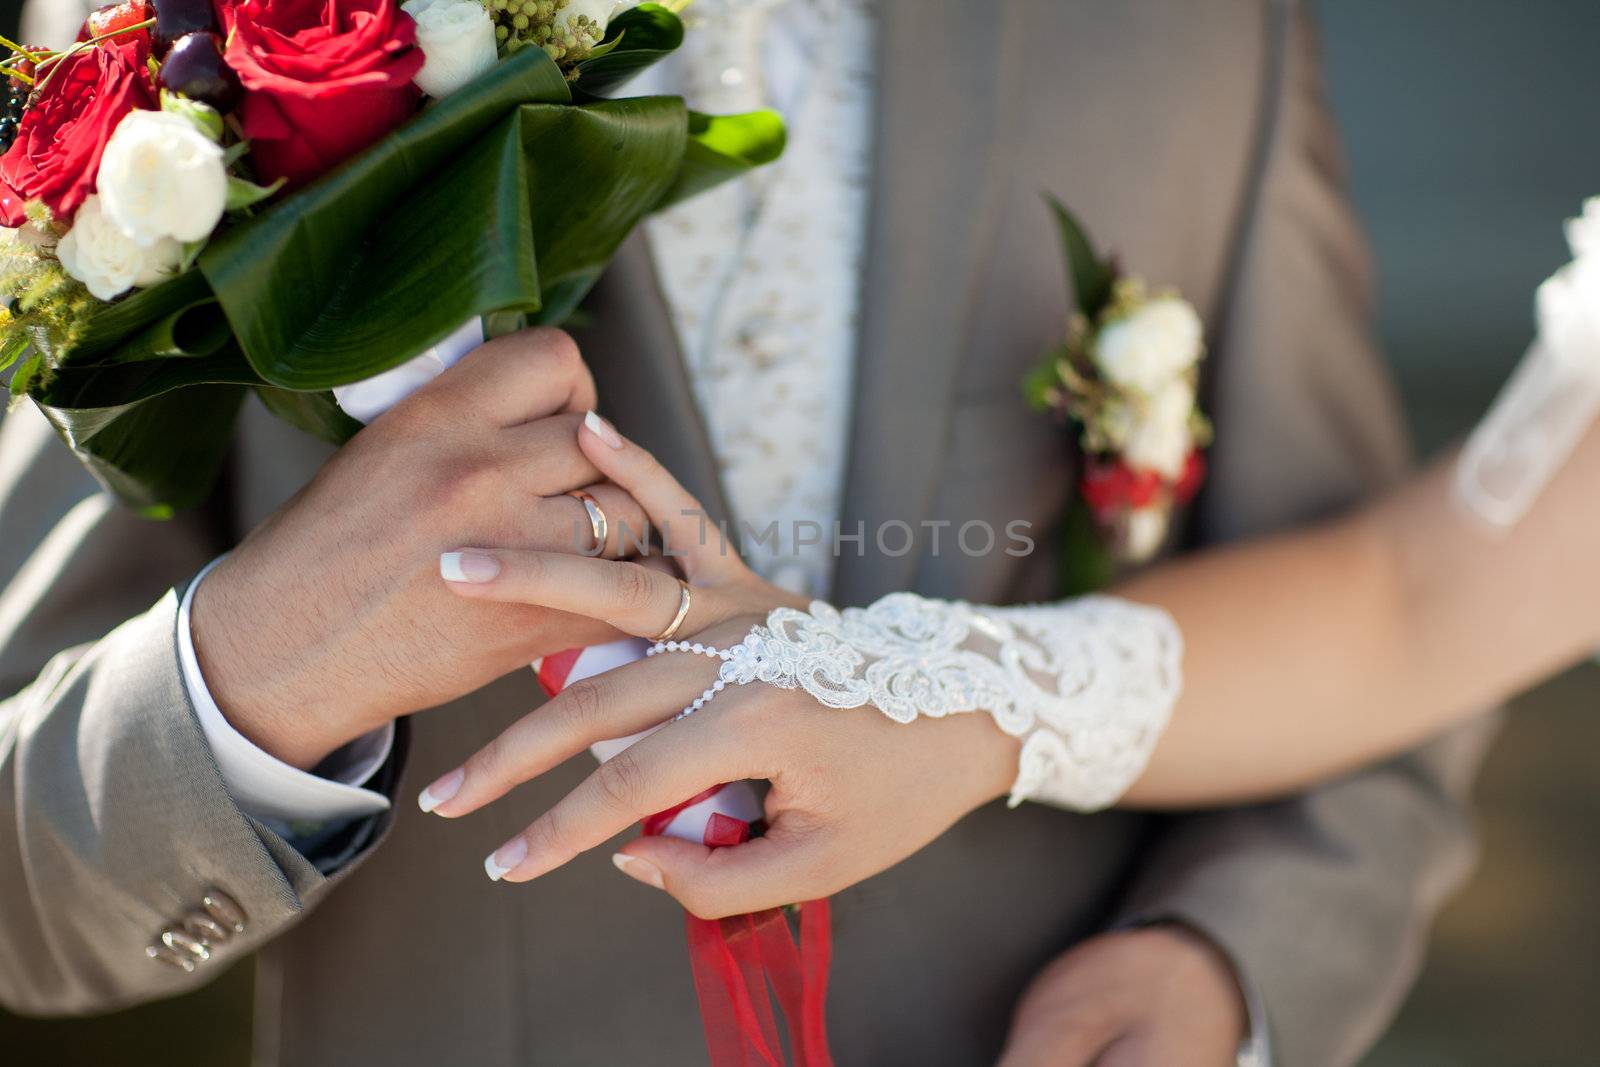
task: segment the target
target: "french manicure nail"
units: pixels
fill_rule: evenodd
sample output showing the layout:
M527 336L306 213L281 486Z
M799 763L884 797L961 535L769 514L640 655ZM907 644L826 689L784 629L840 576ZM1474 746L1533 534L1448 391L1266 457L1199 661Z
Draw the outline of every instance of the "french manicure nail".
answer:
M655 865L636 857L621 853L616 853L612 855L613 864L622 872L632 878L658 889L663 889L664 885L661 871Z
M485 860L485 870L490 880L498 882L508 873L522 863L527 854L527 843L521 836L510 840Z
M418 805L424 813L432 812L437 806L449 800L456 795L464 781L464 769L459 768L437 779L418 795Z
M478 584L493 580L500 572L500 562L494 557L486 553L471 550L442 553L440 557L440 574L444 580L457 583Z
M621 449L623 445L621 437L611 425L594 411L590 409L584 417L584 426L604 443L614 450Z

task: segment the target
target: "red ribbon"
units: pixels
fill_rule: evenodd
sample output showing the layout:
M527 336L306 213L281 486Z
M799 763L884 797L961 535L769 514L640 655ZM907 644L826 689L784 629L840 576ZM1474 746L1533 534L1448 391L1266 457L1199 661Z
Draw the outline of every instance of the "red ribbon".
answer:
M783 1051L769 997L769 983L789 1035L794 1067L833 1067L826 1036L825 1001L831 958L830 905L826 899L800 904L800 940L797 946L783 908L713 920L702 919L686 913L686 931L693 974L712 1067L784 1067ZM712 848L742 844L750 838L750 824L717 812L709 818L702 840ZM671 817L656 824L658 835Z
M711 1067L786 1067L772 1002L775 996L789 1038L793 1067L833 1067L826 1036L825 1005L831 958L831 917L827 899L799 904L800 939L797 945L783 908L707 921L685 912L688 945ZM712 848L734 846L750 840L752 824L721 813L712 813L703 832L703 843ZM571 649L543 658L536 675L547 696L561 691L583 649ZM720 784L640 822L645 836L660 836L681 811L711 797L724 787Z

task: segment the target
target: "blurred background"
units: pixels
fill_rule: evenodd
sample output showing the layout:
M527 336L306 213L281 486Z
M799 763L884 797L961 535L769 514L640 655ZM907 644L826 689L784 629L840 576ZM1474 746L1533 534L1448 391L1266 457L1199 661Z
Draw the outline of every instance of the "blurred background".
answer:
M1320 0L1330 91L1346 139L1355 198L1368 226L1379 265L1382 339L1406 401L1417 446L1424 455L1468 431L1531 338L1533 287L1568 257L1557 220L1575 213L1583 197L1600 193L1600 70L1592 48L1600 33L1600 4L1581 0ZM1519 699L1477 785L1483 857L1477 875L1440 918L1423 977L1388 1036L1366 1061L1366 1067L1565 1067L1600 1064L1600 841L1600 667L1586 666Z
M1405 397L1419 451L1428 454L1470 428L1530 340L1534 286L1568 258L1559 225L1587 195L1600 194L1600 3L1577 0L1320 0L1330 89L1348 147L1355 198L1366 219L1380 267L1382 335ZM1422 979L1389 1034L1366 1061L1366 1067L1589 1067L1600 1061L1600 847L1600 668L1589 665L1521 698L1479 781L1483 858L1474 880L1442 915ZM90 1021L42 1022L0 1016L0 1065L243 1065L248 1059L250 973L241 966L193 997ZM0 0L0 33L14 34L21 0Z

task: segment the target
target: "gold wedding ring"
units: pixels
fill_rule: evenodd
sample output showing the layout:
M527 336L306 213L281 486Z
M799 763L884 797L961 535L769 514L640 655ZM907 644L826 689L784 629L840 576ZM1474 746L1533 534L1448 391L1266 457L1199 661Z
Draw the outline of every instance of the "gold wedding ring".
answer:
M680 599L676 615L668 626L658 635L653 639L656 643L667 641L674 637L689 613L692 597L691 588L687 582L680 578L678 582L680 587Z
M595 556L603 554L608 536L608 522L604 512L593 495L582 489L574 489L565 494L576 499L584 506L590 523L595 545Z

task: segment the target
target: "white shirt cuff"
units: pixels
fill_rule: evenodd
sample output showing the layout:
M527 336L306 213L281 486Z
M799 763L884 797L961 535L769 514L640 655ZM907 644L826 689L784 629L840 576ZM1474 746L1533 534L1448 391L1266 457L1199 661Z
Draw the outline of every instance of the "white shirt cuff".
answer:
M337 822L346 822L388 811L391 802L379 792L359 787L373 776L390 755L395 729L392 722L359 738L330 755L319 767L326 776L308 773L276 759L248 740L232 726L210 693L200 669L192 637L190 619L192 600L200 583L221 558L207 565L189 585L180 605L177 622L178 649L184 684L225 783L242 811L292 836L306 836Z

